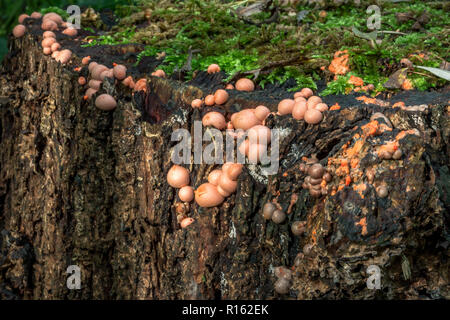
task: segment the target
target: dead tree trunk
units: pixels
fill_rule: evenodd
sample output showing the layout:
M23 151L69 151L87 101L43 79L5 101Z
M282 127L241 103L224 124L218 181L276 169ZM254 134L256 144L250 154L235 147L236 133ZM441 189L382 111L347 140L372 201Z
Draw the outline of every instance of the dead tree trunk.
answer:
M0 299L221 299L412 298L450 298L448 273L449 217L449 89L434 93L438 102L429 104L425 111L410 111L367 105L342 106L341 110L328 112L320 125L309 125L286 116L270 116L267 126L284 129L280 147L280 168L277 174L266 179L258 173L258 166L245 166L236 194L228 198L219 208L204 209L191 202L188 208L180 206L174 189L167 184L166 175L171 165L171 132L179 127L193 130L193 121L201 119L203 110L192 110L189 105L192 99L209 93L218 84L214 77L201 73L189 84L151 77L146 93L134 93L105 80L102 91L114 91L119 106L111 113L98 110L92 101L83 101L83 89L77 83L79 74L73 70L82 56L77 56L73 65L65 66L42 54L36 34L29 34L20 39L11 40L9 54L2 65L0 83L0 166ZM337 192L314 200L301 186L305 175L298 169L304 158L316 154L321 163L336 171L338 166L334 161L345 157L344 146L351 147L374 111L383 112L392 122L394 130L379 136L379 143L391 139L402 131L417 129L421 135L408 134L399 142L404 153L402 160L382 161L371 156L370 149L374 142L365 141L357 155L359 172L374 171L371 184L365 174L353 177L350 185L339 188L339 175L332 177ZM268 94L232 92L223 110L229 112L264 103L274 111L279 97ZM281 295L274 292L273 266L292 267L294 278L289 294ZM275 199L289 213L287 222L279 225L264 220L261 215L262 205ZM382 271L381 290L371 290L366 287L368 265L378 265ZM190 170L194 188L205 182L213 165L191 165ZM78 265L81 269L81 290L69 290L66 285L68 265ZM307 221L305 235L294 237L289 226L296 220ZM186 229L180 228L176 218L181 209L196 221ZM388 186L389 194L387 198L379 198L374 189L383 182Z

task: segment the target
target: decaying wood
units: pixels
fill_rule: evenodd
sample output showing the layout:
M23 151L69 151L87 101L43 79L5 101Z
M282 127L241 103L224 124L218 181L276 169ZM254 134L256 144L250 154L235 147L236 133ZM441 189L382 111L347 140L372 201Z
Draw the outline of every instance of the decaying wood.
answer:
M1 139L0 144L0 299L37 299L287 299L450 298L448 273L449 217L449 108L444 104L429 105L424 112L416 112L370 105L342 106L341 111L327 112L321 125L309 125L286 116L270 116L266 125L282 130L280 171L267 179L260 175L258 166L245 166L236 194L228 198L219 208L204 209L192 203L187 207L180 207L175 190L168 185L165 177L170 166L171 132L179 127L193 130L193 120L201 120L202 111L189 108L191 99L210 93L205 90L215 76L203 74L188 85L150 76L147 92L132 95L130 90L106 82L102 91L114 92L119 106L112 112L104 112L82 99L84 90L77 83L77 73L42 54L35 36L29 35L10 43L10 52L1 69L0 86ZM374 169L373 183L364 176L354 178L367 187L363 197L350 185L334 194L315 199L300 187L305 175L298 169L303 158L316 154L322 165L342 155L343 145L354 142L355 135L375 111L383 112L393 124L394 132L379 136L379 143L390 139L401 130L418 129L420 136L409 134L400 142L405 157L399 161L381 161L371 156L372 140L359 157L361 171ZM222 111L228 114L239 109L264 104L274 110L278 100L260 93L233 93ZM260 210L265 203L274 200L285 210L290 209L287 222L279 225L263 220ZM275 276L272 269L277 266L292 268L294 279L288 295L274 293ZM368 265L378 265L382 271L382 290L371 290L366 287ZM82 290L69 290L66 286L68 265L77 265L81 268ZM213 165L190 165L192 186L203 184ZM296 238L290 231L291 223L297 220L306 221L306 233ZM178 210L183 210L196 221L184 230L177 222ZM389 186L389 197L381 199L376 196L375 185L383 182ZM405 258L409 263L410 279L404 279ZM195 81L205 85L194 86Z

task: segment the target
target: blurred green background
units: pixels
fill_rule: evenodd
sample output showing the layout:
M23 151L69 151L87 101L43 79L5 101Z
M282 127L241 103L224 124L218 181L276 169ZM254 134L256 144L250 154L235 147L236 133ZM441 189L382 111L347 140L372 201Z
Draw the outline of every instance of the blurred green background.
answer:
M136 2L133 0L58 0L0 0L0 63L7 51L7 39L13 27L18 24L17 18L20 14L25 13L30 14L35 11L41 12L50 7L54 7L64 9L70 5L78 5L81 7L92 7L97 10L107 8L115 11L117 7L130 6Z

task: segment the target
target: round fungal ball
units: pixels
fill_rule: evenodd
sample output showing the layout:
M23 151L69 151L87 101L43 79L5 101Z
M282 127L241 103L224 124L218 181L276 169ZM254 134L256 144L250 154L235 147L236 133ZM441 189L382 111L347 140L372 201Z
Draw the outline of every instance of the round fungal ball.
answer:
M191 202L194 198L194 191L192 187L190 186L185 186L179 189L178 195L181 201L186 202Z
M14 27L12 32L14 36L14 37L19 38L23 36L26 32L26 27L24 25L20 24Z
M232 123L235 129L241 129L245 131L256 125L262 124L261 120L258 119L255 114L255 110L253 109L246 109L232 115L231 120Z
M85 92L85 100L90 100L93 94L94 95L97 91L97 90L90 88Z
M107 69L100 73L100 80L102 80L102 81L106 78L114 78L114 74L112 69Z
M276 277L280 279L281 278L285 279L289 281L292 280L292 271L285 267L281 266L274 268L274 273Z
M205 98L205 105L210 106L214 105L215 104L215 100L214 95L207 95Z
M141 79L140 79L135 83L134 88L135 91L146 91L147 89L147 79L143 78Z
M91 59L91 57L89 56L85 56L87 57L82 58L82 64L84 65L88 65Z
M181 228L183 228L183 229L187 227L195 221L193 218L184 218L180 223Z
M90 62L88 66L88 69L92 76L92 73L95 67L97 67L99 64L98 63L93 61L94 62Z
M113 73L114 77L118 79L118 80L122 80L126 78L126 76L127 68L123 65L116 65L113 69Z
M269 202L267 202L264 206L262 211L263 217L266 220L270 220L272 217L273 213L276 209L276 207L273 203Z
M219 179L222 173L222 170L218 169L214 169L216 170L212 170L208 176L208 182L212 184L217 186L219 183Z
M18 21L21 25L25 19L30 17L29 16L29 15L26 14L22 14L18 17Z
M239 176L242 172L242 164L240 164L236 163L229 166L226 172L226 174L230 179L236 181Z
M282 211L277 209L277 210L274 211L272 215L272 221L277 224L279 224L285 221L286 217L286 214Z
M237 182L230 179L231 178L227 175L229 174L221 174L219 178L219 186L226 192L231 194L232 193L236 191L237 187Z
M323 179L328 183L331 182L332 178L331 174L327 172L323 175Z
M49 47L44 47L43 49L43 53L46 55L50 55L52 52L51 48Z
M321 122L323 118L323 116L321 112L315 109L309 109L305 112L304 116L304 120L309 124L317 124Z
M50 31L46 31L43 33L43 37L44 39L47 38L56 38L56 36L54 32Z
M51 47L50 46L52 52L59 51L59 50L61 47L62 46L58 43L56 42L52 44Z
M220 72L220 70L221 70L219 65L215 64L212 64L208 66L207 72L210 74Z
M268 127L261 125L256 125L248 130L248 136L250 144L259 144L266 145L270 143L271 139L271 131Z
M305 231L306 227L306 222L304 221L294 221L291 226L291 230L294 235L298 236L302 235Z
M380 198L385 198L388 194L388 190L386 186L383 185L376 188L377 197L378 196Z
M304 118L304 116L307 110L308 109L305 101L300 101L295 103L292 111L292 115L294 119L299 120L303 120Z
M205 126L212 126L220 130L226 128L226 122L225 118L221 113L213 111L214 112L208 112L202 119L202 124Z
M287 280L283 278L281 278L277 280L274 285L274 290L279 294L286 294L289 292L290 286L290 282Z
M309 88L304 88L299 92L301 93L303 97L307 99L313 95L313 91Z
M318 103L315 107L315 109L321 112L327 111L328 109L328 108L327 104L323 103Z
M392 155L392 157L394 160L398 160L401 159L402 155L402 153L401 149L397 149Z
M40 19L42 16L42 14L38 12L33 12L30 17L34 19Z
M238 80L235 85L236 90L243 91L253 91L255 88L253 81L247 78L242 78Z
M42 47L51 47L56 41L56 39L54 38L45 38L41 43Z
M90 88L92 88L96 90L99 90L100 88L101 83L102 85L102 81L96 80L90 80L88 84Z
M65 64L70 61L72 54L73 53L69 50L65 49L65 50L60 51L60 53L57 58L56 61L61 62L59 63Z
M301 101L305 102L305 105L307 101L303 96L299 96L299 97L294 98L294 100L296 103Z
M191 103L192 108L201 108L203 103L201 99L194 99Z
M225 89L230 90L232 90L236 88L231 84L227 84L225 88Z
M294 106L295 105L295 101L292 99L284 99L280 101L278 105L278 113L281 115L291 114Z
M322 99L320 97L316 96L311 96L307 101L307 105L308 109L314 109L317 104L322 103Z
M216 104L220 105L225 103L228 100L229 96L228 94L225 90L221 89L220 89L215 92L214 97L215 104Z
M302 249L304 255L307 256L311 255L312 253L312 249L313 251L314 245L312 244L307 244L303 247L303 251Z
M294 94L294 99L299 98L300 97L304 99L303 93L300 91L295 93Z
M110 70L105 66L100 64L93 68L91 75L92 79L98 80L102 80L101 78L101 74L105 71L106 71Z
M78 32L77 31L75 28L69 27L70 28L66 28L62 33L64 34L72 37L77 35Z
M79 77L78 82L80 85L85 85L86 84L86 80L85 77Z
M152 73L153 76L164 78L166 77L166 75L164 71L160 69L157 70Z
M263 122L270 113L270 110L266 107L262 105L255 108L254 113L257 119Z
M57 59L60 53L60 51L57 51L53 52L51 56L53 57L51 58Z
M218 192L218 188L214 185L210 183L205 183L201 185L200 185L196 191L195 192L195 200L198 205L202 207L212 207L220 205L224 200L226 198Z
M57 23L52 20L44 20L42 24L41 25L41 29L44 30L50 31L54 31L58 29L58 27Z
M117 104L116 100L111 95L107 94L101 94L101 95L97 97L95 103L96 107L102 110L106 111L110 111L116 108Z
M48 13L43 16L43 20L51 20L58 24L62 24L64 22L62 18L59 14L53 12L49 12L51 13Z
M311 178L316 179L321 179L325 171L322 165L318 163L314 164L308 168L308 174Z
M134 82L132 76L129 76L123 80L122 83L124 85L129 87L133 89L134 87Z
M181 166L177 165L173 165L169 170L167 176L167 180L170 186L171 186L175 188L181 188L188 185L190 181L189 172L187 169Z

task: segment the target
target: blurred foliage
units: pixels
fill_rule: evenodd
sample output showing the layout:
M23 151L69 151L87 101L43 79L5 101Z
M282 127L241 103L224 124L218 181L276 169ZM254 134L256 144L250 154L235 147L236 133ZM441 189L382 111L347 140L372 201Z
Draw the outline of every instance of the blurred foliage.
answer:
M385 1L381 4L381 31L388 31L379 34L380 44L360 38L351 31L355 27L363 33L370 32L366 26L369 16L366 5L356 6L351 4L329 7L324 11L307 5L301 0L299 5L281 5L282 1L274 1L281 15L276 22L258 25L246 22L238 17L234 11L240 7L254 4L256 0L223 1L215 0L121 0L82 0L75 3L81 6L91 6L96 9L111 8L122 20L111 31L92 37L88 46L107 44L111 45L136 42L145 45L145 50L139 54L139 58L165 53L165 58L161 68L168 74L180 69L186 63L189 49L195 50L191 60L192 70L187 76L191 77L194 70L205 70L210 63L218 63L230 78L236 73L262 68L272 62L287 61L299 61L294 64L275 68L268 74L261 74L258 80L261 86L271 83L283 83L289 79L294 79L297 86L291 90L306 86L316 88L315 80L325 79L330 81L323 94L345 93L352 89L347 82L350 75L361 77L365 84L373 84L377 91L382 91L384 81L398 68L401 59L407 58L417 65L436 67L444 60L449 61L449 31L450 12L435 5L440 1L424 1L414 0L394 3ZM64 8L70 2L63 0L48 0L18 1L0 0L0 4L8 10L1 10L0 45L5 44L5 37L16 23L18 15L24 12L42 11L50 7ZM326 69L337 50L348 50L350 73L335 79ZM408 75L415 88L422 90L444 84L444 80L425 72L412 72ZM250 17L254 21L266 20L272 15L268 12L260 12ZM415 20L426 12L428 19L418 28L414 28ZM414 18L401 22L395 16L406 13ZM298 12L306 12L299 22L297 16Z
M132 0L0 0L0 62L7 51L7 38L14 26L18 24L18 16L23 13L30 14L35 11L40 12L44 14L51 11L57 11L60 13L64 13L67 6L72 5L77 5L81 7L92 7L96 9L108 8L115 10L128 6L134 6L136 1Z

